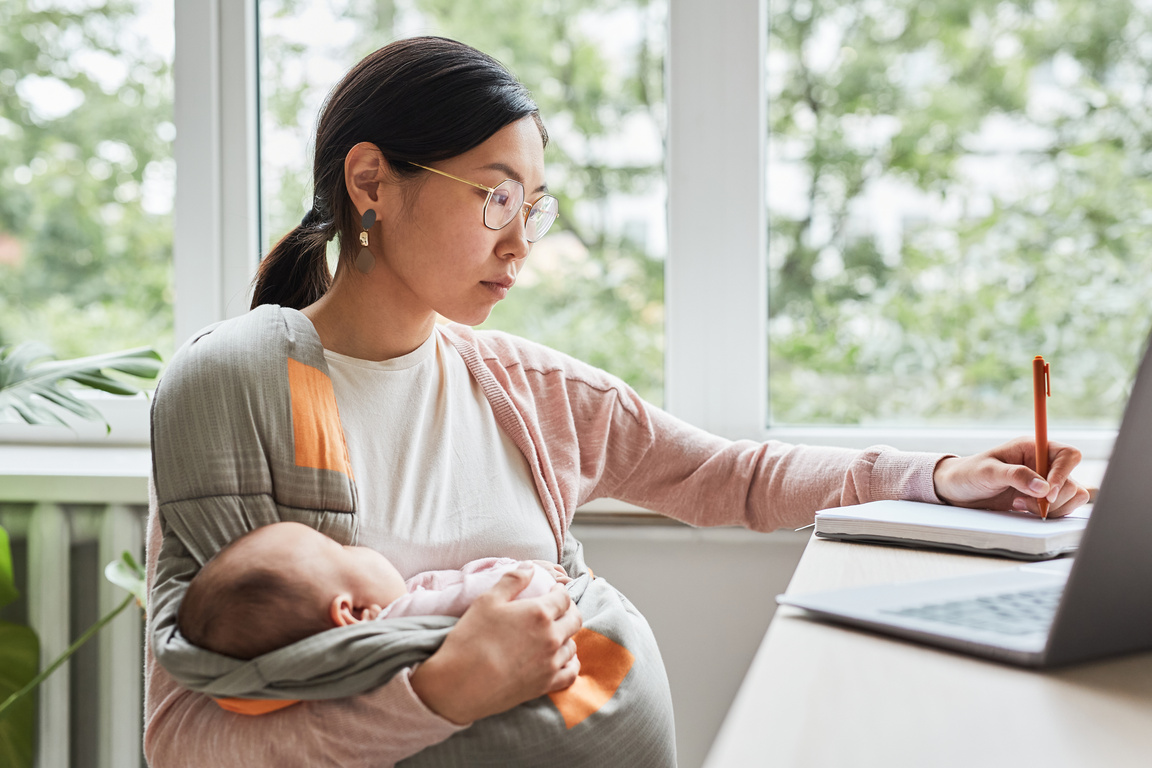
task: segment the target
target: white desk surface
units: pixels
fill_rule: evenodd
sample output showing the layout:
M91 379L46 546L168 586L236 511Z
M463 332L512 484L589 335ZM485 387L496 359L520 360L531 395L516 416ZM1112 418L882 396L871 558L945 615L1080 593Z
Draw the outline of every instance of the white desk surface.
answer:
M1152 652L1047 671L1030 671L805 619L798 609L780 606L705 763L706 768L906 766L1106 767L1152 766ZM812 539L789 585L789 593L964 574L1018 565L1008 560L825 541Z

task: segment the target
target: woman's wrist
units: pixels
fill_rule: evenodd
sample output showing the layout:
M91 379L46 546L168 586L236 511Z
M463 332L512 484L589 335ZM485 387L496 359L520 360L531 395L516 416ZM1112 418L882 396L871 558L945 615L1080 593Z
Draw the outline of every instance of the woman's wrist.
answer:
M462 700L457 685L458 679L451 669L442 652L438 651L417 667L410 675L409 681L413 690L426 707L440 717L456 725L462 726L470 724L476 718L467 711L466 701Z
M948 455L941 458L937 463L933 472L933 489L938 499L943 503L949 505L953 503L947 495L950 481L950 473L959 457L952 455Z

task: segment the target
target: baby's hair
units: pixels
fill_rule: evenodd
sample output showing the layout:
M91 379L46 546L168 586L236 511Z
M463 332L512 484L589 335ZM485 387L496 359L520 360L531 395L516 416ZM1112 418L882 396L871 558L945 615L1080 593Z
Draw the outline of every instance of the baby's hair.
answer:
M330 628L324 616L315 612L310 585L305 580L285 578L283 572L253 559L245 559L245 541L257 531L253 531L231 543L209 560L193 579L179 606L177 620L179 631L190 642L208 650L238 659L251 659Z

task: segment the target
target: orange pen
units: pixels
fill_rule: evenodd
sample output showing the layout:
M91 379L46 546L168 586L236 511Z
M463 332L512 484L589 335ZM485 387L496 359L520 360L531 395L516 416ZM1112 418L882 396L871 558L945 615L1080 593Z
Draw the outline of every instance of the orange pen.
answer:
M1048 444L1046 399L1051 395L1050 386L1050 365L1044 361L1043 356L1037 355L1033 361L1034 405L1035 429L1036 472L1046 480L1048 472ZM1046 519L1050 502L1045 497L1038 500L1041 517Z

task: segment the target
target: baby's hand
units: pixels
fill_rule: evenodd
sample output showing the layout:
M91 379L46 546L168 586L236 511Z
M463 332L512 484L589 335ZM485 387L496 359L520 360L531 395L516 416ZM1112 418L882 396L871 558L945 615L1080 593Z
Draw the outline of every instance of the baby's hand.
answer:
M533 562L541 566L552 575L558 583L563 584L571 583L572 579L567 574L563 567L556 563L545 560L533 560Z

